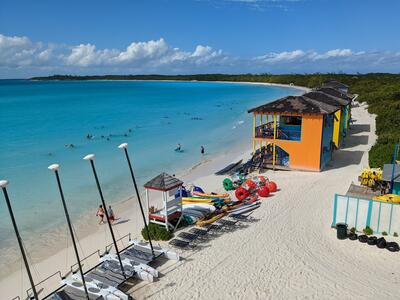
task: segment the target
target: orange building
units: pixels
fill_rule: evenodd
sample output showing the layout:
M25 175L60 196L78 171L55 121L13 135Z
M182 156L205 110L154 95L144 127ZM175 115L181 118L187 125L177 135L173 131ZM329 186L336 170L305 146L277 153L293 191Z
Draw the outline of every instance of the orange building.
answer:
M248 112L253 114L253 150L260 149L265 157L264 159L267 163L267 167L287 169L294 169L314 171L319 171L323 169L327 162L331 159L333 148L332 142L334 123L334 113L340 109L340 107L321 102L307 97L303 96L289 96L249 110Z

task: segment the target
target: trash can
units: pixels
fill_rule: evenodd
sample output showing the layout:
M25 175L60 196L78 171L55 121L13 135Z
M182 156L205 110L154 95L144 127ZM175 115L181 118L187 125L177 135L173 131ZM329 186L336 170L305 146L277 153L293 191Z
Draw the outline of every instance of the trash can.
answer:
M337 238L341 240L343 240L347 238L347 229L348 225L344 223L338 223L336 224L337 234Z

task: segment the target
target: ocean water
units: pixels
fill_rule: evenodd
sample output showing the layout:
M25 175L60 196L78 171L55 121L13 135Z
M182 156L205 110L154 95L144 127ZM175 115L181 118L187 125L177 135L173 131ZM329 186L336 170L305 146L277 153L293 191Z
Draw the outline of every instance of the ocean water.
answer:
M200 146L204 146L209 157L238 143L238 137L248 136L250 144L252 117L246 112L249 108L289 94L299 94L297 89L243 84L196 82L118 81L49 81L3 80L0 85L0 179L7 179L10 183L8 190L23 239L42 234L65 223L54 174L47 169L48 164L57 163L61 165L60 173L64 191L73 219L89 213L94 215L96 208L100 202L89 163L81 159L88 153L96 154L95 163L107 203L126 198L132 194L131 180L123 152L116 147L121 143L127 141L138 182L142 184L162 171L174 173L192 166L201 161ZM9 241L15 240L2 194L0 200L0 233L1 247L6 247ZM179 154L173 150L179 142L185 151ZM93 138L87 139L88 133Z

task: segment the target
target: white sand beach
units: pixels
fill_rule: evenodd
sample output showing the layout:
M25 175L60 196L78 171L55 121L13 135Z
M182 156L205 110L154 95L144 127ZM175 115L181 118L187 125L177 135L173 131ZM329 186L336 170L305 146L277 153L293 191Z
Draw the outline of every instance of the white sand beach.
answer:
M277 183L280 191L263 201L261 208L255 211L250 222L243 222L230 232L226 232L201 244L196 250L180 252L183 259L177 263L168 262L158 267L162 276L154 283L139 282L130 290L134 299L249 299L331 299L335 298L350 299L397 299L400 278L398 253L392 253L349 240L337 241L335 229L331 229L333 197L335 193L345 193L351 182L356 182L361 169L368 165L368 151L375 141L375 120L363 104L351 110L355 121L343 149L336 151L327 169L320 173L291 171L287 172L269 171L264 174ZM195 183L208 191L222 191L223 176L209 175L228 164L250 154L250 138L248 143L237 149L232 149L202 164L186 173L176 175L188 183ZM114 226L118 238L131 231L134 237L140 237L140 230L143 226L138 207L132 199L114 206L114 210L121 223ZM75 260L70 247L35 263L35 270L39 270L40 276L34 273L36 283L60 269L64 273ZM11 299L29 287L23 266L20 270L12 273L0 282L2 299ZM93 233L78 231L84 256L111 242L106 226L102 225ZM93 266L96 260L92 259L84 264L85 269ZM93 218L87 221L89 226L95 228L97 219ZM52 284L56 285L58 278L53 279ZM48 288L41 295L47 294Z

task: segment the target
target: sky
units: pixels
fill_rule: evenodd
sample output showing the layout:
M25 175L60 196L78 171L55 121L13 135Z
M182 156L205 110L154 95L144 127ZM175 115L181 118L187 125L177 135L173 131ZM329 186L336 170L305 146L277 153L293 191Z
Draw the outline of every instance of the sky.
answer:
M400 0L108 0L37 0L0 0L0 78L21 78L57 74L91 75L96 74L176 74L212 73L296 73L329 72L361 73L372 72L400 72Z

